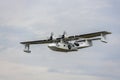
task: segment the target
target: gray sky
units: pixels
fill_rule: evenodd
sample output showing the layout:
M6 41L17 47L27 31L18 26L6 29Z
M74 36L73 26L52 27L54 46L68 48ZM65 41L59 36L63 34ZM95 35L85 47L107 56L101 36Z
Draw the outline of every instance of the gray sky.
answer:
M0 80L82 80L119 80L120 78L120 56L119 52L120 44L119 40L120 40L120 13L120 0L0 0L0 65ZM94 42L94 46L89 48L81 49L77 52L65 53L55 52L48 49L46 45L37 45L31 46L32 54L26 54L23 52L24 46L18 43L27 40L33 40L44 39L49 36L52 31L58 36L64 32L62 31L67 31L68 35L82 34L87 33L99 31L103 31L104 30L112 32L112 34L107 36L108 38L108 44L103 43L99 41L98 42Z

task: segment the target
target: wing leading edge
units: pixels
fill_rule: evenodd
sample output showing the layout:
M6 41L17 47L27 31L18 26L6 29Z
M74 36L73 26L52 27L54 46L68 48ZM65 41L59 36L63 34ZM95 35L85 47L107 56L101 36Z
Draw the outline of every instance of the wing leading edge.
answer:
M52 40L35 40L37 41L32 41L20 42L22 44L39 44L52 43L54 41Z
M101 34L104 35L111 34L111 32L103 31L99 31L101 32L97 32L85 34L80 35L70 36L67 38L65 39L68 41L81 39L79 38L91 38L101 36Z

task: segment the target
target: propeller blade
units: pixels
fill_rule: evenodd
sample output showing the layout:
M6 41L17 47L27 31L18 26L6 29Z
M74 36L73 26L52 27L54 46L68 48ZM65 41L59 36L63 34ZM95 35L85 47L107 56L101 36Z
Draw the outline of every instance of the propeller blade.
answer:
M66 34L66 31L64 31L62 37L63 38L65 38Z
M53 35L54 35L52 31L49 39L49 40L53 40Z

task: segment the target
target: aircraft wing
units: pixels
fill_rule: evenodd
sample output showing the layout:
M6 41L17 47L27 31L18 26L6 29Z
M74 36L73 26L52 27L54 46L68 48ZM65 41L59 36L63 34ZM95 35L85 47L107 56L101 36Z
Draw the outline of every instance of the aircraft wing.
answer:
M20 42L22 44L43 44L47 43L51 43L55 40L51 40L47 39L49 40L45 39L47 40L40 40L32 41Z
M111 33L106 31L102 31L100 32L90 33L86 34L78 35L65 37L64 39L62 38L58 38L52 40L50 39L39 40L33 41L19 42L22 44L43 44L55 42L58 42L62 39L64 40L67 41L77 40L81 38L91 38L99 36L101 36L102 33L102 35L111 34Z
M103 35L111 34L111 32L103 31L99 31L101 32L97 32L85 34L80 35L70 36L65 39L68 41L81 39L79 38L90 38L97 37Z

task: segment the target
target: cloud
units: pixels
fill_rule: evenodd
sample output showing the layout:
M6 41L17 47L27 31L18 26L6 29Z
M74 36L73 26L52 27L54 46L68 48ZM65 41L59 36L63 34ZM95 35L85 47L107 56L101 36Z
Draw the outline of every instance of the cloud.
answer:
M69 5L68 3L67 5L68 1L54 1L56 0L48 1L37 1L33 2L32 0L29 2L29 4L25 1L17 1L11 0L13 1L6 3L7 2L2 3L1 1L2 6L1 10L5 10L1 12L4 13L1 15L2 19L1 21L2 21L1 25L6 25L14 27L27 27L27 29L35 29L35 28L40 30L41 29L47 27L55 28L55 29L61 26L61 28L66 27L66 26L69 27L75 26L77 27L81 25L82 26L89 26L86 24L91 24L91 25L95 24L93 22L94 20L97 24L96 20L97 21L101 20L100 19L105 21L105 18L103 19L98 10L106 8L110 6L106 1L97 1L99 0L93 1L95 0L91 1L85 0L84 2L83 0L77 1L79 0L73 1L69 1ZM7 5L11 5L11 6L6 8ZM16 4L19 3L19 5ZM104 17L106 16L102 16ZM81 26L80 28L82 28Z
M117 3L117 1L109 0L74 0L76 1L68 0L28 0L10 0L12 1L6 0L1 0L0 3L0 12L1 10L0 19L0 39L1 37L0 44L0 65L1 63L0 70L0 78L3 80L10 80L8 79L17 80L26 79L31 80L35 79L36 80L72 80L78 80L82 79L87 80L100 80L98 79L107 80L112 80L114 79L119 80L119 72L120 74L119 68L120 64L119 63L119 27L120 23L119 22L119 4L115 4ZM47 45L43 46L39 45L31 46L32 52L32 54L24 54L23 50L24 46L20 44L19 43L19 42L27 40L31 40L44 39L48 37L51 31L58 35L62 33L65 29L70 35L80 34L84 33L83 34L91 32L104 30L111 31L112 33L109 38L108 40L108 44L103 44L99 42L94 42L94 43L93 47L79 50L78 52L67 53L67 54L51 51L46 47Z
M47 72L47 68L43 67L36 67L32 66L31 68L31 66L23 65L15 63L4 61L0 61L0 64L3 64L1 66L1 70L0 74L1 76L5 76L7 77L2 79L5 80L9 80L5 78L15 79L13 80L17 79L19 80L22 79L27 79L32 80L34 79L30 76L35 75L37 75L35 74L39 75L43 73ZM45 76L44 74L43 76Z
M2 74L2 72L7 75L3 75L4 76L9 76L5 73L13 73L12 77L10 77L14 79L13 75L16 76L21 77L20 79L24 78L29 79L29 77L25 77L25 75L30 76L33 78L36 77L38 78L36 79L41 79L41 77L38 77L41 74L43 79L48 80L48 78L46 79L47 78L43 75L50 76L48 77L52 79L56 78L56 74L57 75L57 79L63 79L67 78L68 79L70 78L71 80L74 79L78 78L79 79L84 79L88 80L88 78L91 79L107 79L107 80L115 78L119 78L119 72L118 67L120 64L117 64L120 62L112 61L112 62L108 59L109 60L105 60L107 55L107 53L102 54L100 53L96 53L99 51L90 52L90 54L87 52L79 51L83 54L73 54L75 53L64 55L66 54L61 55L57 53L46 53L44 50L43 52L39 54L35 53L29 54L24 54L23 55L22 50L15 48L11 48L7 49L3 50L5 51L1 51L2 53L0 61L1 61L0 64L2 64L1 71L1 76ZM4 69L7 67L8 66L8 69ZM9 63L8 61L5 61L9 59ZM110 53L109 56L107 57L110 57ZM4 71L7 70L8 72ZM46 67L41 67L44 66ZM5 65L6 67L4 67ZM20 75L22 76L19 76Z
M35 79L37 80L42 79L46 80L53 79L61 80L62 79L72 80L74 79L78 80L80 79L89 80L87 79L92 80L100 79L107 80L105 79L109 80L106 78L102 78L94 76L86 75L74 75L68 74L58 73L60 72L52 73L50 70L49 72L47 67L33 66L19 64L6 61L0 61L0 64L2 64L0 68L1 68L0 77L1 75L2 80L7 80L11 79L15 80L18 79L16 80L27 79L31 80ZM70 71L64 71L65 73L68 72L67 73Z

